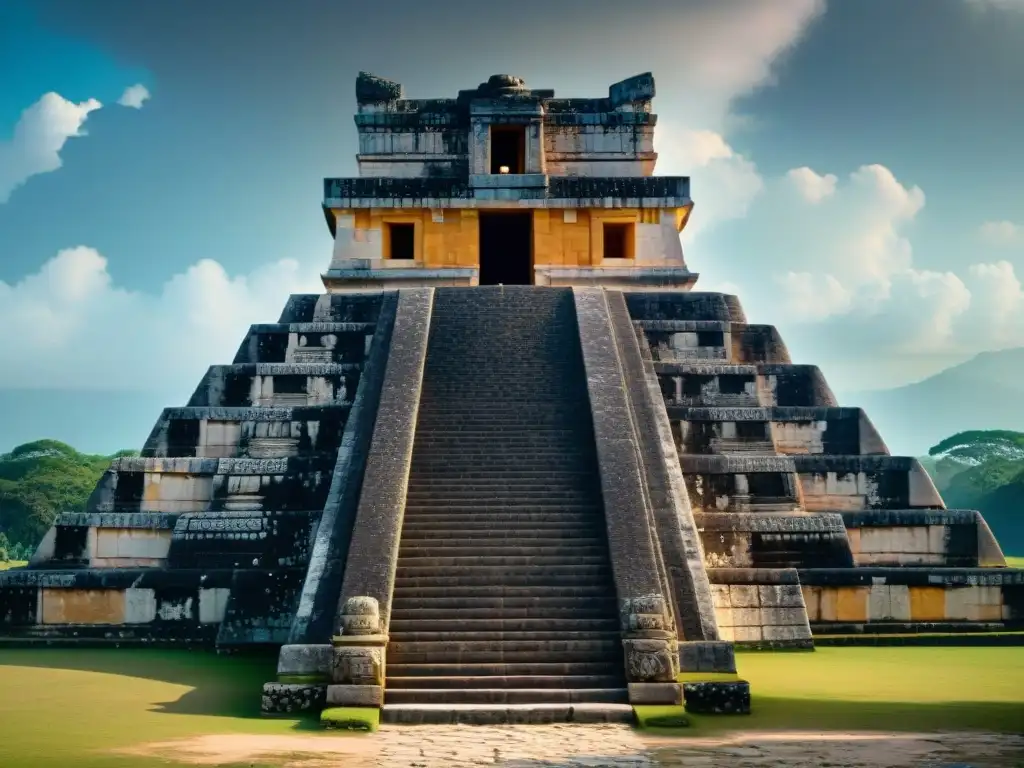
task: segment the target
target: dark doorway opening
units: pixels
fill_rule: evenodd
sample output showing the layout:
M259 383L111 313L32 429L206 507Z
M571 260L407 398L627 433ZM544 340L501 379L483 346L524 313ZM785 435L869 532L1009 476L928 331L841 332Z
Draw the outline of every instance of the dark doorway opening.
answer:
M605 223L603 232L604 242L604 249L603 258L608 260L615 259L625 259L630 257L628 239L632 232L632 225L620 223Z
M525 127L519 126L491 126L491 174L498 174L503 173L520 174L525 173Z
M390 245L388 257L392 259L411 260L415 258L415 224L388 224Z
M480 212L479 217L480 239L480 264L479 285L533 285L532 250L532 212L507 213L503 212Z

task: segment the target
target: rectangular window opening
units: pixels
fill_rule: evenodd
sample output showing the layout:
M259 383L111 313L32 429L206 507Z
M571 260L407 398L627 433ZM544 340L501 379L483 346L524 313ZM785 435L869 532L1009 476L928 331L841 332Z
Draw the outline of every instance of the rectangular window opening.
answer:
M402 223L400 224L388 224L389 244L388 259L413 260L415 256L415 225L410 223Z
M625 259L630 257L629 238L632 232L632 224L626 223L604 223L604 259Z
M491 146L490 157L491 167L490 174L525 174L525 156L526 134L525 126L492 126L490 134Z

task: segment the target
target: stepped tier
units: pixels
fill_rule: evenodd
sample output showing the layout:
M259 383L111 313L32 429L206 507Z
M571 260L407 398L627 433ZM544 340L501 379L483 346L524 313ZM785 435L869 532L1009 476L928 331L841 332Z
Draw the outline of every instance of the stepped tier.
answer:
M0 573L0 633L9 643L156 643L280 647L279 679L263 690L266 712L339 704L384 706L385 718L397 722L623 719L631 703L679 701L675 671L731 671L731 644L809 649L814 635L1007 629L1024 626L1024 573L1010 569L980 513L948 509L916 458L891 456L866 413L839 405L817 367L793 364L774 327L748 324L736 297L697 293L494 287L292 296L277 323L251 326L232 364L210 367L187 405L163 410L140 457L118 458L102 477L83 512L59 514L28 568Z

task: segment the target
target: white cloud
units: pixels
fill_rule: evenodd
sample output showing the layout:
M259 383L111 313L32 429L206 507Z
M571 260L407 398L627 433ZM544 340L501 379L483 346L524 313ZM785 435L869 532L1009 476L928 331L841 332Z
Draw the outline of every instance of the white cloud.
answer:
M7 202L12 192L34 175L50 172L62 167L60 152L69 138L86 135L81 127L91 112L103 106L99 101L92 99L76 104L65 99L57 93L51 92L42 96L38 101L24 111L15 127L12 139L6 142L0 142L0 204Z
M686 65L658 75L659 91L684 93L685 99L655 103L660 119L654 136L659 157L656 172L661 175L693 175L697 186L695 211L684 233L684 243L689 244L721 223L743 217L764 185L752 160L733 149L726 137L726 130L744 121L730 112L735 100L772 81L773 67L779 57L794 46L825 7L823 0L741 0L729 3L714 2L696 8L682 7L673 21L650 31L656 42L686 51ZM660 40L661 34L672 39Z
M790 170L787 174L787 178L808 203L817 203L834 194L838 179L834 174L819 175L807 166Z
M230 363L250 323L276 321L290 293L322 292L316 264L305 264L289 259L258 267L247 275L229 276L218 262L204 259L169 279L156 294L144 293L117 286L107 268L107 260L94 249L82 246L61 251L37 272L12 285L0 281L0 324L19 332L0 335L0 360L18 360L18 365L0 366L0 388L55 388L154 391L176 393L192 390L210 364Z
M724 222L746 216L751 203L761 192L763 183L755 165L745 157L735 152L722 135L714 131L676 129L663 123L659 126L663 132L657 140L659 173L666 175L691 175L700 180L700 190L693 215L684 231L683 242L689 245L701 234Z
M145 101L149 99L151 95L147 88L141 84L137 84L127 87L117 102L119 105L136 109L141 109Z
M865 165L844 178L802 167L764 182L764 191L748 204L749 215L724 227L711 256L706 253L707 243L688 255L690 266L716 284L734 282L752 320L779 324L798 359L828 364L839 382L853 388L890 385L932 372L980 351L1024 345L1024 296L1018 264L985 255L955 272L933 270L916 263L910 233L927 201L921 188L903 184L883 165ZM991 242L1004 242L1019 230L1005 222L985 225Z
M658 105L662 116L690 130L723 131L734 100L771 81L776 60L799 41L809 26L825 9L824 0L739 0L731 2L708 2L696 7L680 3L678 13L667 23L656 26L647 32L653 44L669 46L685 53L685 64L659 75L659 90L686 94L679 102L679 112L667 111L668 105Z
M1024 245L1024 227L1005 220L1001 221L991 221L983 223L979 230L979 234L984 241L992 245L1003 246Z

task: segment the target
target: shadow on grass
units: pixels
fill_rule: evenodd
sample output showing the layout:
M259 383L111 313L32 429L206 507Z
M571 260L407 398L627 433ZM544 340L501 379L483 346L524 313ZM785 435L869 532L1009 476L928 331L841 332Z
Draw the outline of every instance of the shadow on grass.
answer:
M0 650L0 675L4 666L33 667L82 671L153 680L191 688L175 701L158 704L154 711L167 713L252 718L260 717L261 688L264 683L276 678L276 655L267 653L238 655L219 655L211 651L191 651L156 649L8 649Z

